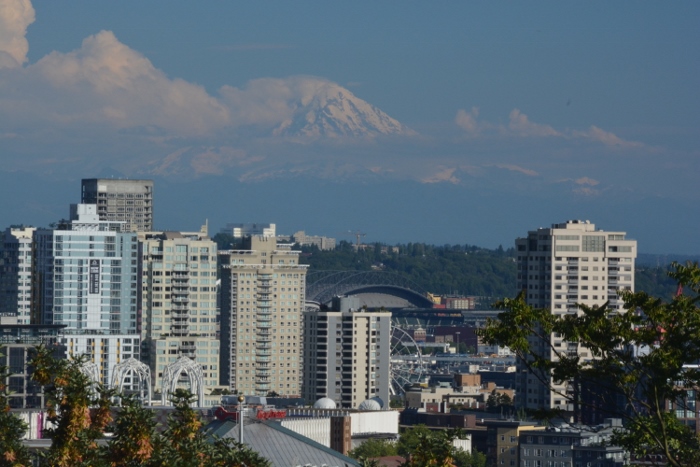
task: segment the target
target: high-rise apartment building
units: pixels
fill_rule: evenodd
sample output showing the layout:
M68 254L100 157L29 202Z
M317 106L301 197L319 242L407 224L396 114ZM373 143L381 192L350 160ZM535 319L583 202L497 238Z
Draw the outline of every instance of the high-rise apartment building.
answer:
M114 364L131 357L139 358L140 339L137 333L137 307L138 243L135 233L121 231L123 223L100 221L95 205L71 205L70 222L55 229L37 229L34 234L32 302L32 323L46 325L51 324L66 325L61 338L68 355L86 354L97 365L102 383L109 384Z
M82 179L81 202L85 204L93 204L97 206L97 213L102 221L126 222L125 231L153 231L153 180L103 179Z
M217 245L209 238L206 231L198 232L152 232L139 234L139 253L141 257L141 288L140 292L141 314L140 332L142 340L142 360L150 366L154 389L160 390L164 368L182 356L187 356L202 365L204 386L212 387L219 385L219 341L217 337Z
M30 324L31 287L32 275L32 245L34 228L30 227L11 228L5 229L0 246L0 317L8 318L13 317L16 324Z
M302 314L304 310L306 265L299 265L299 251L294 251L288 246L278 245L274 237L253 236L247 239L245 249L220 252L221 264L221 384L248 395L266 395L271 392L286 396L297 396L301 395L302 345Z
M333 302L335 311L308 311L304 313L304 361L303 396L309 404L321 398L328 398L335 401L338 407L349 408L358 408L363 401L377 397L381 399L385 406L389 404L390 389L391 311L365 311L359 308L359 300L354 297L336 297Z
M558 315L581 313L576 304L592 306L601 305L608 301L610 308L625 312L624 305L617 292L621 290L634 290L634 271L637 248L636 241L627 239L625 232L609 232L598 230L588 221L573 220L528 232L528 236L515 241L517 257L517 287L524 292L528 304L538 308L545 308ZM525 366L523 362L519 362L516 384L517 404L522 407L534 409L543 408L556 408L570 413L574 409L563 394L571 391L571 386L565 383L550 388L539 379L547 380L549 376L535 374ZM532 343L539 346L534 349L552 360L557 359L556 352L577 353L583 360L593 358L589 350L574 343L564 341L556 335L551 335L549 345L545 345L533 338Z

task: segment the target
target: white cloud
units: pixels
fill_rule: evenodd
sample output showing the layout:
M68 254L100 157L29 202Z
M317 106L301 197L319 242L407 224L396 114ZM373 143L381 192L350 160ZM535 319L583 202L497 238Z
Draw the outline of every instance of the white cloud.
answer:
M0 68L12 68L20 66L27 61L27 54L29 46L25 36L27 27L35 21L35 12L31 4L30 0L0 0Z
M575 180L575 184L582 185L595 186L600 184L600 182L596 180L592 179L588 177L581 177Z
M480 110L474 106L470 112L459 109L455 118L455 124L464 130L468 136L486 136L495 134L493 130L497 129L500 136L508 138L517 137L526 138L533 137L557 137L567 139L583 139L602 144L610 148L631 149L654 149L640 142L626 140L610 132L593 125L587 130L567 130L559 131L547 124L532 122L527 115L516 108L510 112L508 125L495 125L489 122L476 120Z
M143 55L120 42L111 31L102 31L86 38L78 49L66 53L55 51L47 55L34 64L25 66L28 44L25 36L27 27L34 19L34 11L29 0L0 0L0 124L34 133L73 130L79 133L100 127L108 131L118 130L130 135L146 137L154 141L163 141L169 138L210 136L241 127L260 126L281 135L298 133L327 137L370 134L411 134L398 122L337 84L322 78L298 76L281 79L265 78L253 80L241 89L223 85L218 96L210 95L202 86L168 76Z
M530 176L537 176L540 174L533 170L524 168L513 164L496 164L495 167L508 170L518 172Z
M295 83L285 79L263 78L250 81L244 88L237 88L226 85L220 89L222 100L231 111L231 120L234 125L265 125L272 126L277 125L292 117L294 109L290 102L298 95L298 89L293 89Z
M509 121L508 128L509 132L522 137L537 137L560 136L562 135L549 125L535 123L529 120L530 119L517 108L512 110L509 116Z
M455 118L455 122L458 126L464 130L470 135L474 136L479 134L481 130L479 124L477 120L479 113L478 107L473 107L469 113L463 109L459 109L457 114Z
M591 126L587 132L579 132L575 135L582 137L591 139L591 140L599 142L607 146L627 149L634 148L644 148L645 146L642 142L628 141L623 139L610 132L601 129L595 126Z
M304 76L295 76L283 79L265 78L253 80L240 89L224 85L219 91L219 96L212 96L201 86L179 79L170 78L142 54L121 43L110 30L85 38L80 48L67 53L54 51L30 66L0 70L0 125L4 120L36 131L41 122L50 129L71 128L84 132L84 126L102 125L105 129L115 129L160 140L175 137L210 136L222 130L231 130L247 126L260 126L281 135L301 133L325 137L371 134L411 134L410 130L339 85L323 78ZM12 57L12 64L19 63Z
M600 190L595 189L587 186L580 186L580 187L572 189L572 192L580 195L589 196L595 196L600 194Z
M596 196L601 193L601 189L595 188L601 183L597 180L584 176L576 179L566 178L558 180L554 183L558 183L571 185L571 192L579 195L588 196Z
M460 179L455 176L456 168L440 168L439 171L420 180L422 181L420 182L428 184L435 183L448 182L454 184L460 184Z
M63 121L77 121L106 122L120 128L152 126L182 135L197 135L225 126L229 120L228 109L199 86L180 79L170 79L141 54L118 41L111 31L103 31L85 39L80 49L67 53L53 52L27 68L27 73L40 78L55 91L48 96L51 110L60 116Z

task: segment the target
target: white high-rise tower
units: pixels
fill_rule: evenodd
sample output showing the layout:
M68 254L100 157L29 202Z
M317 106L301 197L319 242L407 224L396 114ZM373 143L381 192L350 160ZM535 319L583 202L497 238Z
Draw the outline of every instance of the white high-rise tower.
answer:
M98 367L100 382L110 384L114 365L126 359L139 357L140 337L137 333L138 242L136 234L122 231L124 224L119 222L100 221L95 205L78 204L71 206L71 220L55 229L37 229L34 233L34 262L32 296L32 323L37 324L62 324L66 326L60 341L66 346L68 356L85 354Z
M588 221L573 220L528 232L527 237L515 239L517 254L517 287L524 292L527 303L535 307L550 309L552 313L561 315L580 312L576 304L592 306L601 305L608 301L610 308L624 312L624 305L617 292L621 290L634 290L634 274L637 245L636 240L627 240L625 232L609 232L598 230ZM550 387L541 380L548 377L535 374L525 366L523 362L519 362L516 382L517 404L527 409L554 408L567 412L573 411L573 406L562 393L566 394L572 389L566 384ZM592 358L590 352L577 344L564 341L556 335L551 335L549 346L533 338L531 343L538 346L534 349L552 360L558 352L578 353L583 359Z

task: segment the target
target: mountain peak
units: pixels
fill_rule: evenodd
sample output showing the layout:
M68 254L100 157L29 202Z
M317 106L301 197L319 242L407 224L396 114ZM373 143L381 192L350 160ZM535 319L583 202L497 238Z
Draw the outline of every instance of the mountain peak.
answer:
M332 82L318 80L308 84L314 89L307 89L302 98L295 102L293 115L280 124L274 131L274 135L313 138L364 137L374 137L380 135L409 135L415 133L376 107L357 97L348 90Z

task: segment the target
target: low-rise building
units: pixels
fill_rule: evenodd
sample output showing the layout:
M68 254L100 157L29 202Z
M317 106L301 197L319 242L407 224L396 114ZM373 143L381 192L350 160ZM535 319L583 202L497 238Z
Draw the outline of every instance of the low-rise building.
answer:
M518 449L521 436L526 431L530 436L544 431L545 426L539 426L534 422L515 420L484 420L480 423L487 428L486 451L487 461L488 465L500 466L502 465L511 467L520 466ZM539 467L546 467L546 464L540 464ZM537 467L537 465L533 465L530 467Z
M497 386L492 382L482 383L480 374L457 374L453 383L442 383L436 387L426 388L415 387L406 392L405 397L406 407L428 412L446 412L452 407L484 408L490 395L506 395L512 400L515 392L511 389L505 389Z
M534 467L558 464L561 467L620 467L627 464L629 460L629 453L622 448L609 445L609 440L614 430L622 428L621 419L608 419L605 425L594 427L588 427L568 425L564 427L549 427L544 430L524 430L520 432L519 452L520 456L520 466L525 467Z
M44 407L44 399L43 388L31 379L32 373L30 364L32 349L39 345L43 345L53 350L56 358L65 358L65 349L60 343L60 335L66 325L0 324L0 366L6 366L10 374L0 383L5 384L9 391L8 400L9 407L13 409L38 409Z
M322 250L331 250L335 249L336 245L336 239L328 237L307 235L304 231L296 231L291 237L292 241L302 246L315 246Z

